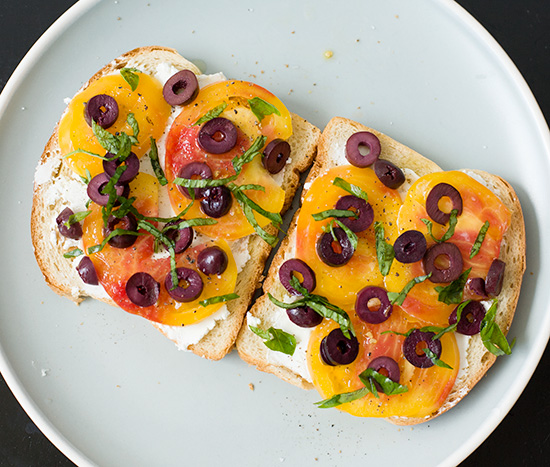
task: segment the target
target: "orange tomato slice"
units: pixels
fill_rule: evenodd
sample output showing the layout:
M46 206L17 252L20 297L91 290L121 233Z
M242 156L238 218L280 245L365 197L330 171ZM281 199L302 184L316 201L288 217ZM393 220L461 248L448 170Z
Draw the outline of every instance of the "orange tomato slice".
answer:
M358 244L357 249L348 263L339 267L333 267L326 264L320 259L316 251L316 243L323 232L322 228L328 224L331 220L315 221L311 215L322 211L334 208L339 198L350 194L333 184L334 178L339 177L363 189L367 194L374 213L374 220L383 224L387 238L393 239L397 231L395 222L401 203L399 193L383 185L371 169L360 169L350 165L334 168L314 181L308 191L300 212L297 225L296 256L306 262L315 271L317 283L315 293L326 297L332 302L341 306L352 306L359 291L367 285L382 285L383 277L380 272L376 254L374 230L373 226L358 234Z
M98 142L91 128L84 119L84 111L86 102L95 95L106 94L114 98L117 102L119 109L119 115L116 122L107 131L114 133L123 131L129 135L133 134L132 130L126 121L129 113L133 113L138 123L140 131L138 137L140 144L131 149L140 158L149 148L150 136L157 140L163 133L172 108L164 99L162 93L162 85L158 80L146 74L138 73L139 82L135 91L131 90L130 86L120 74L104 76L90 84L88 88L76 95L71 101L65 114L59 124L59 143L62 154L66 154L77 149L83 149L99 155L104 156L106 152ZM86 176L86 167L93 177L103 171L102 160L84 153L78 153L65 158L69 167L79 175Z
M251 83L240 81L223 81L202 88L193 104L185 107L175 120L166 139L165 173L169 183L168 187L171 204L175 211L179 212L190 203L173 183L181 168L193 161L206 163L211 168L214 178L224 178L236 174L231 162L234 157L243 154L251 145L255 138L261 135L267 136L269 141L275 138L288 139L292 133L292 124L290 114L282 102L267 90ZM206 152L198 145L197 138L200 126L193 124L208 112L223 103L228 104L220 116L232 121L238 129L237 143L231 151L217 155ZM254 184L263 186L266 191L248 190L246 195L268 212L280 212L284 204L285 193L264 168L258 155L252 162L246 165L234 183L238 185ZM232 207L228 214L218 219L217 225L197 227L197 230L213 238L223 238L227 240L235 240L255 232L234 197ZM250 108L249 99L259 97L275 107L280 115L274 113L263 117L260 123ZM205 217L197 201L189 212L189 217ZM269 220L254 211L255 218L261 227L268 224Z
M423 326L422 322L409 320L406 314L399 307L395 306L391 317L386 321L377 325L368 324L358 319L354 314L352 319L359 343L359 354L355 361L348 365L332 366L326 365L322 360L319 350L322 339L338 324L326 319L312 333L309 343L308 352L309 358L308 362L314 385L324 399L340 394L354 391L365 387L357 375L365 370L373 359L382 356L392 357L398 364L401 374L399 383L408 387L408 392L388 396L379 391L379 399L370 393L360 399L340 405L338 409L356 416L365 417L426 417L439 409L452 389L459 369L460 359L456 340L453 334L446 334L441 337L442 351L440 359L452 367L452 370L436 366L423 369L415 367L403 357L402 348L404 337L394 334L381 334L385 331L391 330L403 333L414 327L419 328Z
M224 295L234 292L237 278L237 268L231 250L226 242L212 240L195 246L176 256L176 267L186 267L195 269L198 254L206 247L216 245L226 251L229 261L226 271L220 275L206 276L199 271L204 285L201 295L193 302L181 303L171 299L164 285L165 278L170 272L170 259L165 255L159 255L154 253L154 238L150 235L138 236L133 246L125 249L113 248L108 244L100 251L90 255L100 281L109 296L124 310L141 316L149 320L173 326L177 326L193 324L209 316L221 307L222 303L212 304L205 307L199 305L199 301L211 297ZM161 286L159 298L155 305L147 307L139 307L130 301L124 289L128 280L136 272L148 272ZM158 216L158 183L155 177L140 173L131 184L130 196L137 197L134 205L141 214L152 217ZM83 234L84 249L103 242L103 222L100 207L92 203L90 208L92 212L84 219Z
M485 277L493 260L499 256L502 239L510 223L510 212L494 193L465 173L457 171L431 173L417 180L409 190L397 219L399 233L413 229L427 233L427 229L421 218L429 219L425 206L426 199L433 186L443 182L451 184L460 192L463 202L463 211L458 220L454 234L448 242L457 245L461 252L464 263L464 270L472 268L469 277ZM428 280L414 286L403 304L403 309L411 315L436 325L447 326L449 315L456 305L447 305L438 301L438 294L435 290L435 286L447 284L434 284ZM385 279L385 284L388 290L399 291L412 279L425 273L421 262L405 265L394 261L391 272ZM489 221L489 227L479 253L471 259L469 258L471 249L481 228L485 221ZM433 235L440 239L448 227L433 222ZM429 237L428 246L434 243Z

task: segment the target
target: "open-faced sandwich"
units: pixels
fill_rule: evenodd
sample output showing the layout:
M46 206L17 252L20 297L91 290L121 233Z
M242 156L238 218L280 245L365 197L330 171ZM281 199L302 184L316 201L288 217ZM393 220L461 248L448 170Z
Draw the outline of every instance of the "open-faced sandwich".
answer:
M35 174L31 230L36 259L52 290L78 303L86 296L101 300L149 320L181 348L211 359L221 359L232 347L271 249L277 242L277 228L298 187L300 173L309 167L315 155L320 131L300 117L291 114L276 96L256 84L226 79L221 73L206 76L171 48L143 47L122 55L98 72L72 98L45 148Z
M431 419L450 409L468 393L500 355L509 354L512 346L505 337L514 315L525 266L525 235L522 211L513 188L500 177L478 170L444 171L434 163L379 132L343 118L332 118L322 134L317 158L304 187L301 209L296 213L287 237L276 254L263 287L265 292L251 308L236 344L242 359L305 389L315 387L321 395L320 408L336 407L357 416L385 418L396 424L417 424Z

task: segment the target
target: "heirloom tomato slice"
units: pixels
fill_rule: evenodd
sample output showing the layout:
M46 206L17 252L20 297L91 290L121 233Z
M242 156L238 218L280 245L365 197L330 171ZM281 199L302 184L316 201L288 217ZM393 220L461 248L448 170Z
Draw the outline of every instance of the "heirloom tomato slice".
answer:
M326 264L321 260L316 251L317 241L324 232L323 228L330 223L331 218L321 221L315 221L311 215L334 208L340 197L350 194L332 183L338 177L361 188L367 195L374 212L374 220L384 225L385 235L390 242L394 240L397 232L395 220L402 201L398 192L383 185L370 167L361 169L349 165L331 169L326 173L313 181L302 204L297 224L296 243L296 256L306 262L315 271L317 284L314 293L327 297L332 303L343 306L352 306L359 291L367 285L382 285L383 277L380 272L376 252L376 244L373 224L367 230L358 233L358 246L349 262L343 266L333 267Z
M434 366L423 369L415 367L404 358L402 348L405 337L391 333L381 334L389 330L404 333L410 329L425 326L423 322L410 320L400 307L394 306L393 313L387 321L376 325L365 323L352 314L352 319L359 343L359 354L355 361L348 365L329 366L324 363L319 352L321 341L330 331L338 326L334 321L326 319L314 329L309 342L308 352L310 356L308 363L313 383L323 398L327 399L335 395L354 391L365 387L357 375L365 370L373 359L383 355L392 358L398 363L401 373L399 383L408 387L408 392L389 396L379 391L379 399L369 393L360 399L340 405L338 409L356 416L365 417L424 417L430 415L439 409L452 389L459 369L460 359L455 337L452 333L444 334L441 339L442 351L440 358L454 369L450 369Z
M275 138L288 139L292 133L292 124L290 114L282 102L267 90L251 83L240 81L224 81L203 87L194 102L184 108L173 123L166 140L165 172L169 182L168 191L173 209L178 213L190 203L173 183L182 167L192 162L202 162L208 164L215 179L223 178L235 175L232 159L243 154L257 137L262 135L267 136L267 143ZM222 104L227 104L220 116L232 121L237 128L238 136L237 143L233 149L223 154L211 154L202 149L197 142L200 125L194 125L198 120L211 110ZM247 190L246 195L268 212L280 212L284 203L285 193L263 166L260 157L256 156L254 160L244 166L241 173L234 183L238 185L261 185L265 190ZM254 232L234 197L230 212L219 219L217 225L197 227L197 230L213 238L223 238L229 240L241 238ZM280 115L273 113L263 117L260 122L251 110L249 100L258 97L275 107ZM195 202L188 214L189 217L208 217L200 211L199 202ZM254 211L255 219L263 227L270 221Z
M459 171L433 173L420 178L409 189L397 220L399 233L413 229L427 233L427 228L421 219L430 219L426 211L425 205L428 194L435 185L444 182L453 186L460 192L463 202L463 213L459 215L454 234L448 241L459 247L464 263L463 271L472 268L469 277L485 277L493 260L499 257L502 239L510 223L511 217L510 212L495 194L470 176ZM438 301L438 293L434 289L438 285L444 286L448 284L435 284L427 280L415 286L408 294L402 308L412 316L436 325L447 326L449 315L456 305L447 305ZM388 290L399 291L413 278L425 274L421 261L408 265L395 262L385 281ZM479 253L470 260L470 251L484 222L489 221L489 227L484 239ZM440 239L448 228L433 222L433 235ZM440 202L440 209L444 210L446 202L444 198ZM435 243L431 238L427 236L428 247ZM451 209L447 205L447 213Z
M132 151L140 158L149 148L150 136L157 140L163 133L171 111L171 107L163 98L161 82L146 74L138 73L139 81L136 91L132 91L129 85L120 74L104 76L95 81L86 89L75 96L71 101L59 125L59 144L62 154L66 154L74 150L81 149L103 156L106 152L97 140L91 128L84 119L84 113L85 105L89 99L99 94L106 94L116 99L119 109L119 114L117 120L107 131L114 134L123 131L129 135L133 135L133 131L127 122L128 113L133 113L139 126L139 133L138 138L141 144L132 147ZM65 159L71 169L80 176L86 176L86 167L90 172L92 177L103 172L102 159L83 153L77 153Z
M204 287L200 296L192 302L180 303L171 298L164 285L165 278L170 272L170 259L168 254L155 253L153 235L138 236L133 246L123 249L113 248L108 244L100 251L90 255L100 282L114 302L126 311L139 315L149 320L168 325L177 326L193 324L209 316L221 307L222 303L213 304L205 307L199 305L199 301L212 297L234 293L237 275L237 268L231 250L224 240L217 241L211 240L191 247L176 256L177 267L186 267L195 269L197 256L204 248L215 245L223 249L230 260L226 271L220 275L207 276L198 271L203 281ZM160 294L156 305L141 308L130 301L124 289L128 280L136 272L147 272L161 285ZM140 173L131 184L130 196L137 197L134 205L141 214L151 217L158 216L158 183L155 177ZM83 240L85 249L103 242L103 221L100 207L93 203L90 207L91 213L84 219Z

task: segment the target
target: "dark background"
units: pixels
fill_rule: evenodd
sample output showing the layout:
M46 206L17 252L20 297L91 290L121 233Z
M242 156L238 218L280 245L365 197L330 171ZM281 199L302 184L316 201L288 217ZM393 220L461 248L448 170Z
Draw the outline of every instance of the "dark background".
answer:
M550 72L550 0L459 0L458 3L471 13L496 39L515 63L531 88L547 120L550 118L550 87L547 83ZM481 465L519 466L548 465L550 461L550 399L548 395L550 379L550 347L545 353L532 379L521 397L504 420L493 433L461 466L466 467ZM50 25L75 2L71 0L0 0L0 90L3 88L16 66L33 44ZM21 408L0 376L0 466L72 466L73 464L46 439Z

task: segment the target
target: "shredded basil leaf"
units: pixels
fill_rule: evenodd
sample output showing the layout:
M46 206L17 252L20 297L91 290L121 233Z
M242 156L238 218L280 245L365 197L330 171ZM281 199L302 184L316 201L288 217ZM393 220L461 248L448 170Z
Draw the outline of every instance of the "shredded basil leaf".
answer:
M403 393L408 392L408 387L395 382L389 378L371 368L368 368L359 374L359 378L368 389L369 387L369 381L372 385L372 380L376 381L380 385L382 389L383 393L389 396ZM377 396L377 392L375 394L376 389L374 385L371 386L374 387L373 395Z
M141 71L135 68L125 68L127 67L120 69L120 73L121 75L124 79L130 86L132 91L135 91L139 83L139 75L135 74Z
M106 206L102 207L102 214L104 225L107 225L108 219L111 214L118 197L115 186L118 181L124 172L128 167L125 165L119 165L112 176L102 190L102 194L108 194L109 198Z
M230 293L232 294L221 295L223 296L217 296L206 299L199 302L199 305L205 307L212 304L220 303L229 301L234 300L239 298L239 295L235 293Z
M255 97L248 100L249 105L251 110L258 119L260 123L264 117L272 114L281 115L279 110L273 105L267 102L259 97Z
M85 176L80 176L81 179L84 184L88 185L92 178L89 170L87 167L85 168L86 174Z
M99 125L92 119L91 121L92 125L92 129L95 136L101 146L108 152L115 154L119 153L120 147L120 143L117 137L112 134L103 128Z
M64 224L67 228L69 228L74 224L79 222L86 218L91 212L90 210L86 211L81 211L70 215L68 219Z
M490 225L489 221L485 221L479 232L473 245L472 246L470 253L470 259L471 259L478 254L480 250L485 237Z
M161 186L167 186L168 182L162 169L160 165L158 154L158 150L155 139L152 137L150 137L151 146L150 149L149 156L153 170Z
M450 212L449 226L447 230L439 240L434 236L432 231L433 225L432 221L424 218L420 219L427 227L428 233L433 240L439 243L442 243L448 240L454 235L455 229L457 222L458 210L454 209Z
M145 235L144 233L140 232L133 231L121 229L116 229L110 233L100 244L94 245L88 248L88 254L96 253L102 250L111 238L121 235L133 235L138 236Z
M357 186L350 183L339 177L336 177L333 182L333 185L343 189L349 193L355 196L363 199L368 203L368 197L367 193Z
M384 276L388 275L395 255L394 249L392 245L386 242L385 238L384 229L383 225L379 222L375 222L374 226L375 232L377 257L379 265L379 269L382 275Z
M247 151L241 155L233 158L232 163L237 176L242 171L242 167L247 163L251 162L257 155L261 153L261 150L265 144L267 140L267 136L261 136L256 138L250 147Z
M287 354L292 356L294 354L296 346L296 338L291 334L287 333L283 330L271 327L266 331L254 326L249 326L249 329L265 341L264 343L269 349Z
M416 284L423 282L431 276L431 272L427 275L421 276L417 276L407 283L403 289L399 293L393 292L389 292L387 293L391 303L400 306L404 303L407 295Z
M449 369L453 369L452 367L438 358L437 358L436 354L427 348L423 348L425 349L422 349L426 355L434 364L435 365L440 367Z
M63 254L64 258L72 258L80 256L84 254L84 253L81 249L77 248L75 248Z
M64 159L73 155L81 153L96 157L106 161L110 161L111 159L83 149L79 148L79 149L74 150L64 155L63 158Z
M432 338L433 341L439 339L446 333L454 331L456 329L461 318L462 312L465 307L471 300L466 300L459 305L457 309L457 314L456 323L444 328L438 327L432 327L426 332L433 332L436 334ZM426 330L423 328L419 329L424 332Z
M221 115L227 106L227 102L222 102L222 103L210 110L204 115L196 121L193 125L200 125L208 121L218 117Z
M348 238L351 244L354 251L357 249L358 242L358 238L356 234L344 224L336 218L332 221L338 224L340 228L344 231ZM332 235L333 233L333 239L335 235L332 229L331 229Z
M512 348L515 343L515 338L510 345L504 334L498 325L495 320L496 316L497 303L498 303L497 299L494 299L492 304L481 323L481 327L480 336L485 347L493 354L497 356L508 355L512 354Z
M470 268L463 272L457 279L446 286L439 286L435 287L435 291L438 292L438 301L442 302L446 304L457 304L461 303L463 297L464 287L472 268Z
M370 392L368 388L364 387L354 391L346 393L336 394L329 398L315 403L318 408L331 408L336 407L345 403L351 402L360 399L365 396Z
M130 127L131 127L133 134L133 136L129 138L133 138L135 139L131 142L135 145L139 144L139 142L137 138L139 134L139 126L134 114L130 112L127 117L127 122Z
M328 218L345 217L353 217L358 218L357 214L351 210L346 210L330 209L328 210L322 211L318 213L312 214L312 216L315 221L319 221L324 220Z

